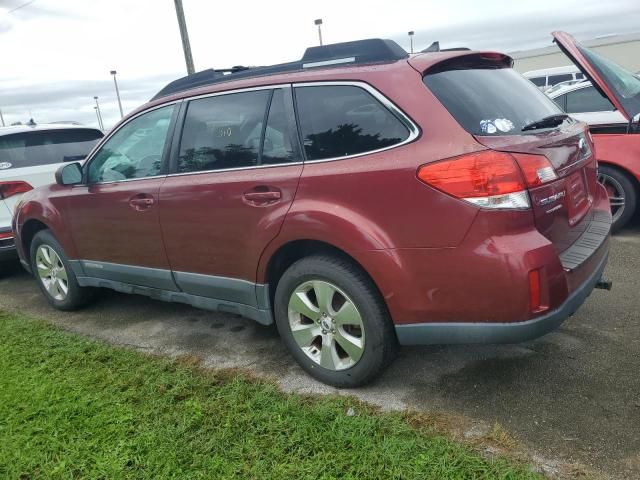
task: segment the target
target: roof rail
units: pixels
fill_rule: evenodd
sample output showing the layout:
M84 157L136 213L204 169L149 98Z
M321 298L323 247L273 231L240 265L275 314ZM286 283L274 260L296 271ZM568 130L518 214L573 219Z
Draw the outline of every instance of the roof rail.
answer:
M208 69L180 78L169 83L154 96L152 100L197 87L244 78L249 78L302 70L310 68L351 65L358 65L390 62L408 58L407 52L394 41L382 39L367 39L307 48L301 60L277 65L258 67L249 67L237 66L227 69Z

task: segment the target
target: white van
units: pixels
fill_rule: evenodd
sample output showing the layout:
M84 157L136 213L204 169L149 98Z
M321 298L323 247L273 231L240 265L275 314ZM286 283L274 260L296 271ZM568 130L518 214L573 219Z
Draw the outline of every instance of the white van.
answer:
M584 75L580 71L576 66L572 65L570 66L556 67L525 72L523 76L536 85L540 90L544 91L560 83L569 82L581 81L585 79Z

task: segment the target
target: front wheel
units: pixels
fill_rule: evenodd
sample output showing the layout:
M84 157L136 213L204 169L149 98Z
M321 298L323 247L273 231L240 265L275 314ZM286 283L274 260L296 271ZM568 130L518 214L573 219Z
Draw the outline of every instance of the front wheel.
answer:
M92 297L93 289L80 287L68 260L61 246L48 230L42 230L35 235L31 244L30 251L31 268L41 290L49 302L54 308L65 311L75 310L88 302Z
M286 270L277 285L274 302L276 323L281 336L292 355L306 372L320 381L338 387L356 387L367 383L374 379L393 358L397 348L395 333L385 305L371 280L356 266L347 260L331 256L318 255L301 259Z
M617 231L624 227L632 217L635 211L636 205L636 190L634 185L625 173L616 168L604 165L600 165L598 169L598 181L604 186L607 191L609 198L613 220L612 227L612 231Z

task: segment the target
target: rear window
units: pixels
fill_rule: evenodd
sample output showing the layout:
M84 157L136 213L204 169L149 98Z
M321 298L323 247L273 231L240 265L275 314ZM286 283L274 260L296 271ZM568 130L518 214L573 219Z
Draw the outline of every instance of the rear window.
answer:
M509 135L529 133L520 131L525 125L549 116L562 113L559 107L549 99L528 80L511 68L495 68L494 64L487 64L486 67L440 71L426 74L423 79L425 84L466 131L474 135Z
M104 135L99 130L87 129L62 129L60 130L38 131L24 132L0 136L0 164L3 169L28 167L81 160L85 158L97 142Z

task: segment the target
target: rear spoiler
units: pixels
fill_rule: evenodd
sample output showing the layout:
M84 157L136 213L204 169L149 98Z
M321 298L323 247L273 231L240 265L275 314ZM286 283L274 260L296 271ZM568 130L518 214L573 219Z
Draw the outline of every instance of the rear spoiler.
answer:
M417 70L424 75L443 71L468 69L473 68L488 68L490 69L513 68L513 59L508 55L496 52L489 52L465 51L457 50L448 52L428 53L408 59L413 68Z

